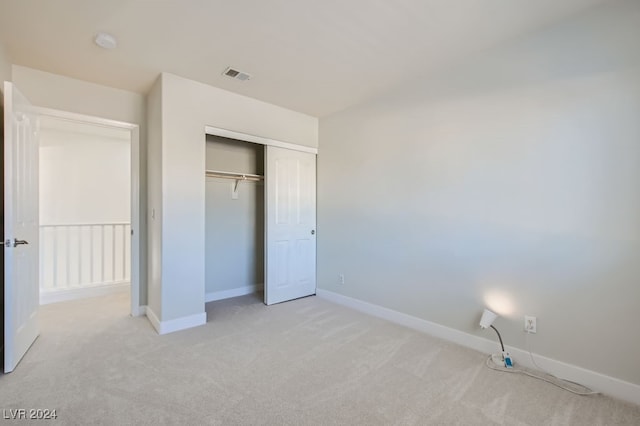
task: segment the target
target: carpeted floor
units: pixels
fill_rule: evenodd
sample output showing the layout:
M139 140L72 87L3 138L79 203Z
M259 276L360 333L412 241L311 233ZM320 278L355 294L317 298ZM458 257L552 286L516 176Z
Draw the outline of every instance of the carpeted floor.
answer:
M43 306L41 335L13 373L0 376L0 423L29 424L25 421L3 419L14 409L56 409L56 421L33 421L37 424L165 424L188 425L212 424L229 425L491 425L640 425L640 407L602 396L580 397L529 377L492 371L485 366L486 355L347 309L314 296L266 308L257 296L248 296L207 304L208 322L205 326L159 337L145 318L129 318L126 294Z

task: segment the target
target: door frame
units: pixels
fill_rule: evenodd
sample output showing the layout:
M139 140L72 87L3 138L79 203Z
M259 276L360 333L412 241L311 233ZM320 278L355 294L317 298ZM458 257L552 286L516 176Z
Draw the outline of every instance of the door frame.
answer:
M234 131L222 128L211 126L205 126L205 134L208 135L216 136L264 145L278 147L315 154L318 155L318 149L316 148L296 144L258 136Z
M134 232L131 236L131 253L130 312L132 316L140 316L144 314L144 309L140 304L140 274L141 270L140 257L140 232L141 228L140 181L140 132L139 125L131 123L82 114L42 107L33 107L38 115L69 121L81 124L95 125L120 129L129 131L131 144L130 148L131 176L131 228Z

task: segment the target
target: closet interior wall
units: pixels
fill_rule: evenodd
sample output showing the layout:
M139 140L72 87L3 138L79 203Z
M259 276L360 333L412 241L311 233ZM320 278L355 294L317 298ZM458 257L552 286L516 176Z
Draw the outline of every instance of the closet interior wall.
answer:
M236 200L232 196L236 180L202 176L206 179L205 236L205 282L206 300L210 301L261 291L264 284L264 182L257 182L242 181L238 184ZM228 172L264 175L264 146L257 144L208 135L206 139L206 169Z

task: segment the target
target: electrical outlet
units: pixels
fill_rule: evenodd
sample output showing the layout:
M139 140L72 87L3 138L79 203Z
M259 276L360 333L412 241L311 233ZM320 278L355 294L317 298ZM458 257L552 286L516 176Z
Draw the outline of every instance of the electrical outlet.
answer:
M537 331L537 319L535 316L531 316L525 315L524 320L524 331L530 333L536 333Z
M345 284L345 278L344 274L339 274L338 279L339 277L339 283L343 285Z

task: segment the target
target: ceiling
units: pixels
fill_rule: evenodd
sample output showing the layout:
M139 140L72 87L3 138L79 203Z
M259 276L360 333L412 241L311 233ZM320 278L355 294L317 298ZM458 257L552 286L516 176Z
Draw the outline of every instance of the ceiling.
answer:
M397 85L462 60L468 55L509 40L609 0L152 0L0 0L0 40L12 63L145 94L160 72L168 72L315 116L321 117L368 99ZM119 44L117 49L109 51L97 47L92 40L99 30L116 35ZM249 81L242 82L221 75L228 65L253 75Z

